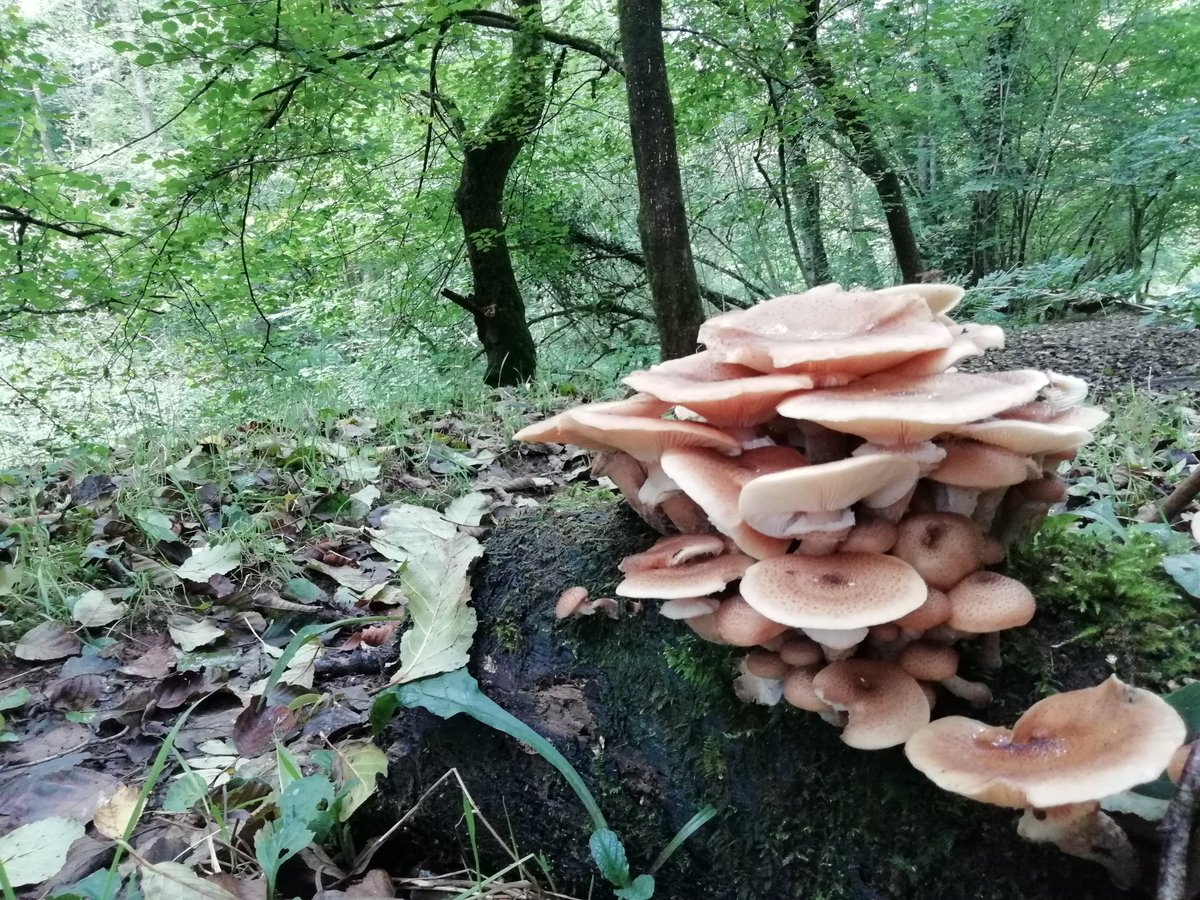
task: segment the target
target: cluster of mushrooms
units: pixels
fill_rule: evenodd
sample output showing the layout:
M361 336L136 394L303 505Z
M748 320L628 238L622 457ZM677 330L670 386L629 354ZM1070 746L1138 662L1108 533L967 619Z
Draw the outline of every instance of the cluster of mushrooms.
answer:
M841 727L845 744L867 750L904 744L913 763L941 786L984 801L1028 808L1021 833L1106 862L1119 882L1131 879L1132 850L1095 801L1158 776L1184 740L1182 720L1163 700L1113 679L1096 688L1050 698L1034 706L1010 732L954 716L929 724L939 687L979 707L991 701L988 686L959 676L958 641L979 639L982 666L999 666L998 632L1027 624L1035 613L1035 599L1022 583L983 568L1001 561L1007 545L1032 533L1066 490L1056 471L1108 416L1084 403L1086 384L1073 376L1030 370L973 374L954 369L961 360L1004 345L998 326L956 323L946 315L963 297L960 287L932 284L856 292L828 285L710 318L699 331L706 350L631 374L623 381L637 393L625 400L579 406L518 432L518 440L570 444L596 451L592 472L609 477L633 508L666 537L622 562L621 597L662 601L661 614L684 622L706 640L747 648L733 687L741 699L770 705L783 700ZM560 600L558 615L585 614L606 607L575 588ZM1072 766L1111 774L1088 782ZM1062 786L1044 786L1055 772L1067 779Z

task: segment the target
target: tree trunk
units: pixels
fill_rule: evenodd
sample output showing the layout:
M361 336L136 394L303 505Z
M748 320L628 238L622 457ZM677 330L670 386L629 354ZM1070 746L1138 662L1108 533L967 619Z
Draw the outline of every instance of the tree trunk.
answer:
M1023 10L1017 6L1007 6L998 15L988 40L984 70L985 82L982 113L977 131L980 143L980 160L976 168L976 177L985 184L973 193L968 230L968 241L970 256L970 275L972 282L997 269L1006 268L1010 261L1003 252L999 216L1002 194L998 181L1008 170L1009 131L1007 127L1007 104L1012 90L1017 52L1020 44Z
M874 185L882 206L899 268L904 282L916 282L923 266L899 176L879 145L866 119L865 111L846 86L838 83L830 63L819 51L818 32L820 0L804 0L802 18L793 29L792 41L799 53L801 66L822 102L828 106L837 129L849 142L854 155L854 163Z
M807 277L813 286L826 283L832 280L828 256L822 233L820 183L812 174L808 157L806 136L794 132L786 140L786 152L790 160L789 187L794 201L802 253Z
M640 200L639 228L663 360L695 353L699 328L705 318L691 250L677 153L674 119L662 41L662 0L619 0L620 38L624 61L631 136Z
M536 370L536 347L525 316L525 307L507 243L503 204L506 182L517 157L541 119L547 98L546 76L548 65L536 28L515 31L505 91L492 115L476 135L464 135L463 166L454 204L462 222L474 289L468 298L447 290L442 293L471 313L487 360L484 382L493 387L518 384L532 378ZM534 26L541 26L541 0L515 0L518 13Z

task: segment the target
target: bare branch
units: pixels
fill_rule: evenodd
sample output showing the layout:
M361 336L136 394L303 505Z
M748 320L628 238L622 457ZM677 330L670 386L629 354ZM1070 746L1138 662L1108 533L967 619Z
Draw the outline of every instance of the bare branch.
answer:
M125 232L101 224L78 222L53 222L38 218L27 212L16 207L0 204L0 221L5 221L34 226L78 239L83 239L99 234L105 234L113 236L125 236Z

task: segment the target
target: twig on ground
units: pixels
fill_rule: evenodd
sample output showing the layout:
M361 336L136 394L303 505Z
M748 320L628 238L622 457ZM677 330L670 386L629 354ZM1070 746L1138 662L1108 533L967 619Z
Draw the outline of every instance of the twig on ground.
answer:
M1194 746L1189 753L1177 789L1158 829L1164 840L1164 848L1161 856L1157 900L1186 900L1187 894L1189 846L1200 785L1200 756Z

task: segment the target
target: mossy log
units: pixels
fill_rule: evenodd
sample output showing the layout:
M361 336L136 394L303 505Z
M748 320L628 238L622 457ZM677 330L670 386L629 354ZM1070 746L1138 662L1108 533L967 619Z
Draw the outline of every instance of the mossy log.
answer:
M470 667L487 694L552 741L582 773L627 849L634 873L644 871L679 827L708 802L720 812L659 871L657 897L667 900L807 898L926 898L976 900L1125 898L1099 867L1016 837L1017 811L980 805L942 792L908 765L900 748L879 752L852 751L820 718L782 705L771 709L740 704L730 688L736 651L699 642L682 625L647 611L615 622L601 616L560 624L553 619L554 600L565 587L582 584L601 597L615 586L618 560L649 545L654 537L624 509L607 508L511 518L493 532L475 578L474 604L481 620ZM610 897L589 858L587 816L558 773L526 747L463 716L443 721L421 710L401 711L389 733L391 766L385 789L362 833L377 834L406 812L438 777L455 767L487 819L519 852L545 855L556 891L575 897ZM456 785L429 796L381 855L396 870L449 870L474 865ZM1023 678L1011 663L991 680L1001 696L987 718L1006 724L1033 699L1034 677ZM506 862L493 841L479 837L484 869Z

